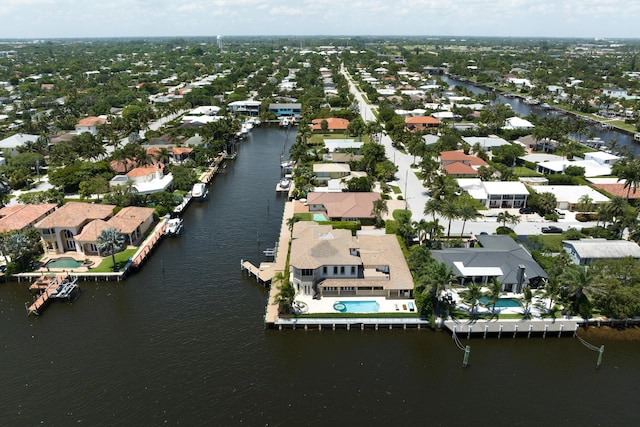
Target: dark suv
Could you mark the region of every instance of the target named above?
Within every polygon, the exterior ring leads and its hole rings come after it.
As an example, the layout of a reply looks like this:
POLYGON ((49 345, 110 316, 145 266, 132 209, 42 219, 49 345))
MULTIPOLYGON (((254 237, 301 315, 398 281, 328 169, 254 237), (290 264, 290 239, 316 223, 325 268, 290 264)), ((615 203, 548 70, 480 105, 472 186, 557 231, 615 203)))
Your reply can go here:
POLYGON ((545 227, 541 227, 543 228, 541 229, 542 233, 558 233, 558 234, 563 232, 562 228, 555 226, 549 226, 545 227))

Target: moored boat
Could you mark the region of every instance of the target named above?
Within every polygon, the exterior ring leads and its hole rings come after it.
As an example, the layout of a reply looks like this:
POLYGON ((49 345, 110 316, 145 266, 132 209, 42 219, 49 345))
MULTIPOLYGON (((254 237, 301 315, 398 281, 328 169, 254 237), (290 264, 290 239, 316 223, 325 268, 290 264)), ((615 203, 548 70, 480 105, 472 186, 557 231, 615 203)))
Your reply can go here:
POLYGON ((208 195, 208 191, 205 184, 203 183, 197 183, 195 184, 194 184, 191 192, 193 199, 198 200, 202 200, 206 199, 208 195))
POLYGON ((175 218, 170 218, 167 222, 165 230, 165 235, 172 236, 176 236, 180 234, 183 228, 183 219, 178 217, 173 217, 175 218))

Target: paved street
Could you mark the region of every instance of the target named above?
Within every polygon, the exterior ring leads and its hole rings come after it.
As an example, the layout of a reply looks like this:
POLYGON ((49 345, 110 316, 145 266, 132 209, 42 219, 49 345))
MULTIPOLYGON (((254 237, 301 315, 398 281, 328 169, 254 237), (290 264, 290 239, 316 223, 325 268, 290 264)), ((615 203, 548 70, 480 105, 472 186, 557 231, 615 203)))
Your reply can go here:
MULTIPOLYGON (((429 198, 428 192, 411 167, 413 156, 403 153, 392 146, 391 138, 383 133, 380 143, 384 145, 387 157, 395 163, 398 168, 395 183, 401 190, 409 209, 412 213, 412 221, 418 221, 422 219, 431 220, 431 215, 427 216, 423 214, 424 207, 429 198)), ((583 223, 576 221, 574 213, 568 213, 565 219, 561 219, 556 223, 547 222, 537 214, 521 215, 521 222, 514 227, 512 227, 517 234, 541 234, 541 227, 549 225, 556 225, 564 229, 590 227, 595 226, 595 222, 587 222, 583 223)), ((341 71, 349 83, 350 90, 359 103, 360 113, 365 121, 375 121, 376 117, 373 111, 376 107, 367 103, 363 93, 356 87, 351 77, 343 67, 341 71)), ((494 217, 483 217, 465 224, 465 236, 471 233, 478 234, 482 232, 493 233, 499 225, 494 217)), ((459 220, 453 220, 451 224, 451 235, 461 234, 463 222, 459 220)), ((447 230, 448 220, 440 217, 440 222, 447 230)), ((509 210, 510 213, 517 214, 517 210, 509 210)), ((501 210, 492 210, 496 215, 501 210)), ((489 211, 483 211, 486 215, 489 211)))

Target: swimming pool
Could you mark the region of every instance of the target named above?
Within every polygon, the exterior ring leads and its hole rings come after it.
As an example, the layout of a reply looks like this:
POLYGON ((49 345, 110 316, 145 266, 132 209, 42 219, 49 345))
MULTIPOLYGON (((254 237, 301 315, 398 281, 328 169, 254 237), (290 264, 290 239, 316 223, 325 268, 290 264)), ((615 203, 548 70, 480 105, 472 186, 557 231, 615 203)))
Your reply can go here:
POLYGON ((80 267, 83 263, 82 261, 78 261, 72 258, 68 257, 61 257, 63 258, 52 259, 48 261, 45 265, 45 267, 50 268, 76 268, 80 267))
POLYGON ((380 305, 376 301, 366 300, 364 301, 340 301, 336 302, 333 306, 334 310, 344 313, 364 313, 379 312, 380 305))
MULTIPOLYGON (((522 307, 521 303, 517 300, 513 298, 500 298, 496 303, 495 308, 518 308, 522 307)), ((479 298, 479 302, 485 306, 490 307, 490 299, 487 297, 479 298)))
POLYGON ((328 221, 327 217, 323 214, 319 213, 314 213, 313 216, 313 221, 320 222, 326 222, 328 221))

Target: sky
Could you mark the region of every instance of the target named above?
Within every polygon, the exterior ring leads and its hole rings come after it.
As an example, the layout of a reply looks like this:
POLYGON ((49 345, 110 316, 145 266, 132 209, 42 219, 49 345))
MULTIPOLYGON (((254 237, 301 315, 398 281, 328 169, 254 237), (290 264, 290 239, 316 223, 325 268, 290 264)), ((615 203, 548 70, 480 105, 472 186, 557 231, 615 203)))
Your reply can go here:
POLYGON ((399 35, 527 37, 640 38, 640 0, 97 0, 0 0, 0 39, 24 39, 99 37, 117 37, 275 35, 399 35))

